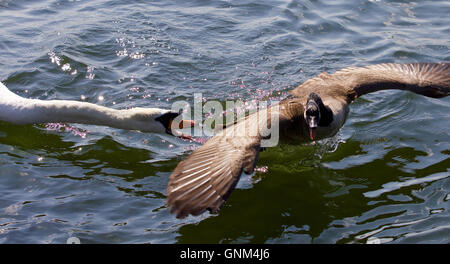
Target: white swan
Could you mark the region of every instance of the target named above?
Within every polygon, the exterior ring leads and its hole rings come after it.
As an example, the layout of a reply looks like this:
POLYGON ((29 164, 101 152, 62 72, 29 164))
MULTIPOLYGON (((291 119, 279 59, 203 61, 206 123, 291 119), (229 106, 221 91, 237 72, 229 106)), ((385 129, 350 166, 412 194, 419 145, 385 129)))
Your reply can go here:
MULTIPOLYGON (((4 85, 0 81, 0 120, 16 124, 33 124, 53 122, 61 122, 87 124, 98 125, 130 130, 138 130, 144 132, 163 133, 183 137, 188 137, 177 130, 172 129, 172 122, 180 114, 171 110, 155 108, 135 108, 118 110, 85 102, 66 100, 48 100, 30 99, 24 98, 12 92, 4 85)), ((187 126, 193 126, 194 122, 190 120, 178 120, 180 129, 187 126)))

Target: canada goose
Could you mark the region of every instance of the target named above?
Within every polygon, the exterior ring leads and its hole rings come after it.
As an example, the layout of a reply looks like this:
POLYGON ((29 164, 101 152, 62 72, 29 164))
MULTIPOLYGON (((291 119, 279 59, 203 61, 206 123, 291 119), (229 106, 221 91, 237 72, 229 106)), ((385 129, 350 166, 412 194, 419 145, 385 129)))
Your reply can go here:
MULTIPOLYGON (((88 124, 106 126, 131 130, 138 130, 144 132, 165 133, 176 136, 189 138, 189 136, 185 135, 179 131, 172 129, 172 121, 181 114, 170 110, 155 108, 135 108, 119 110, 114 109, 97 105, 91 103, 67 100, 50 100, 28 99, 22 97, 12 92, 4 85, 0 81, 0 120, 16 124, 32 124, 54 122, 62 122, 88 124)), ((194 121, 188 120, 181 120, 179 124, 179 128, 194 126, 194 121)))
MULTIPOLYGON (((349 104, 359 96, 380 90, 391 89, 408 90, 428 97, 439 98, 449 95, 450 91, 450 63, 422 63, 400 64, 387 63, 363 67, 348 67, 331 74, 324 72, 317 76, 308 80, 290 92, 294 96, 280 102, 277 110, 272 105, 266 111, 278 111, 279 117, 279 141, 300 143, 328 137, 335 135, 345 122, 349 109, 349 104)), ((239 180, 242 171, 249 173, 253 172, 261 146, 262 133, 250 135, 228 136, 227 130, 233 129, 238 130, 244 128, 257 129, 258 121, 256 112, 237 123, 228 127, 210 139, 177 166, 171 175, 167 189, 167 202, 171 213, 175 213, 178 218, 182 218, 190 214, 198 215, 208 210, 216 213, 227 199, 239 180)), ((267 123, 271 121, 269 116, 267 123)))

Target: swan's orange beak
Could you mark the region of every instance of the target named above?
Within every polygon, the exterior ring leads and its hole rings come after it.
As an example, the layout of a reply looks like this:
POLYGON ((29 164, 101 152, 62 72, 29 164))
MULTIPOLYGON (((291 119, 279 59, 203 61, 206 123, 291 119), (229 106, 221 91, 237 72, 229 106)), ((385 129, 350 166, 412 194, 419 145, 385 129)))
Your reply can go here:
MULTIPOLYGON (((168 133, 174 136, 181 137, 179 138, 186 139, 192 139, 192 137, 179 131, 174 130, 172 129, 172 125, 173 119, 171 119, 169 123, 169 129, 168 133)), ((195 121, 193 120, 180 120, 182 121, 178 124, 178 128, 175 123, 175 129, 180 129, 194 127, 195 125, 195 121)))
POLYGON ((193 120, 182 120, 179 125, 180 129, 194 127, 195 125, 195 121, 193 120))
MULTIPOLYGON (((195 125, 195 121, 193 120, 180 120, 182 121, 178 124, 178 128, 176 125, 175 127, 176 129, 180 129, 194 127, 195 125)), ((172 118, 169 122, 169 127, 172 128, 173 119, 172 118)))

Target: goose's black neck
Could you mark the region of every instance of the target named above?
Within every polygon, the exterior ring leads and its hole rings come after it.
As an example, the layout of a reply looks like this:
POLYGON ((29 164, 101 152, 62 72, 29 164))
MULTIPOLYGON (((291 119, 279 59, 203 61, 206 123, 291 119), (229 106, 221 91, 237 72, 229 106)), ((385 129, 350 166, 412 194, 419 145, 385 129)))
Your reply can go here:
POLYGON ((312 100, 318 105, 320 113, 320 119, 318 125, 324 127, 324 126, 328 126, 332 123, 333 119, 333 114, 331 109, 327 106, 325 106, 320 96, 315 93, 311 93, 309 96, 308 101, 311 100, 312 100))

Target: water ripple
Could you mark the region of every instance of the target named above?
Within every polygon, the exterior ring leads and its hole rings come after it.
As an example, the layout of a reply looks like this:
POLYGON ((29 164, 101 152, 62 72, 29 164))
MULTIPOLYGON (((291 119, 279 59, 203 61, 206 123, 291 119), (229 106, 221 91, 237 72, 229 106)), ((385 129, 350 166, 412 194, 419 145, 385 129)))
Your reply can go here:
MULTIPOLYGON (((65 124, 18 126, 0 122, 0 243, 65 243, 68 237, 77 236, 84 243, 439 243, 448 243, 448 231, 450 183, 449 178, 449 99, 432 99, 401 91, 383 91, 364 96, 353 103, 347 122, 337 136, 314 145, 280 146, 261 153, 257 171, 252 175, 244 175, 243 180, 218 215, 208 214, 176 220, 165 205, 165 192, 169 176, 179 161, 205 141, 201 138, 191 142, 163 135, 148 134, 94 126, 65 124)), ((202 93, 202 100, 242 100, 248 109, 259 100, 284 98, 288 90, 323 71, 333 72, 345 66, 387 62, 450 61, 448 16, 450 5, 445 1, 420 2, 386 1, 209 1, 192 0, 146 1, 8 1, 0 1, 0 80, 16 93, 27 98, 83 100, 115 108, 146 106, 169 108, 177 99, 192 102, 194 93, 202 93)))

